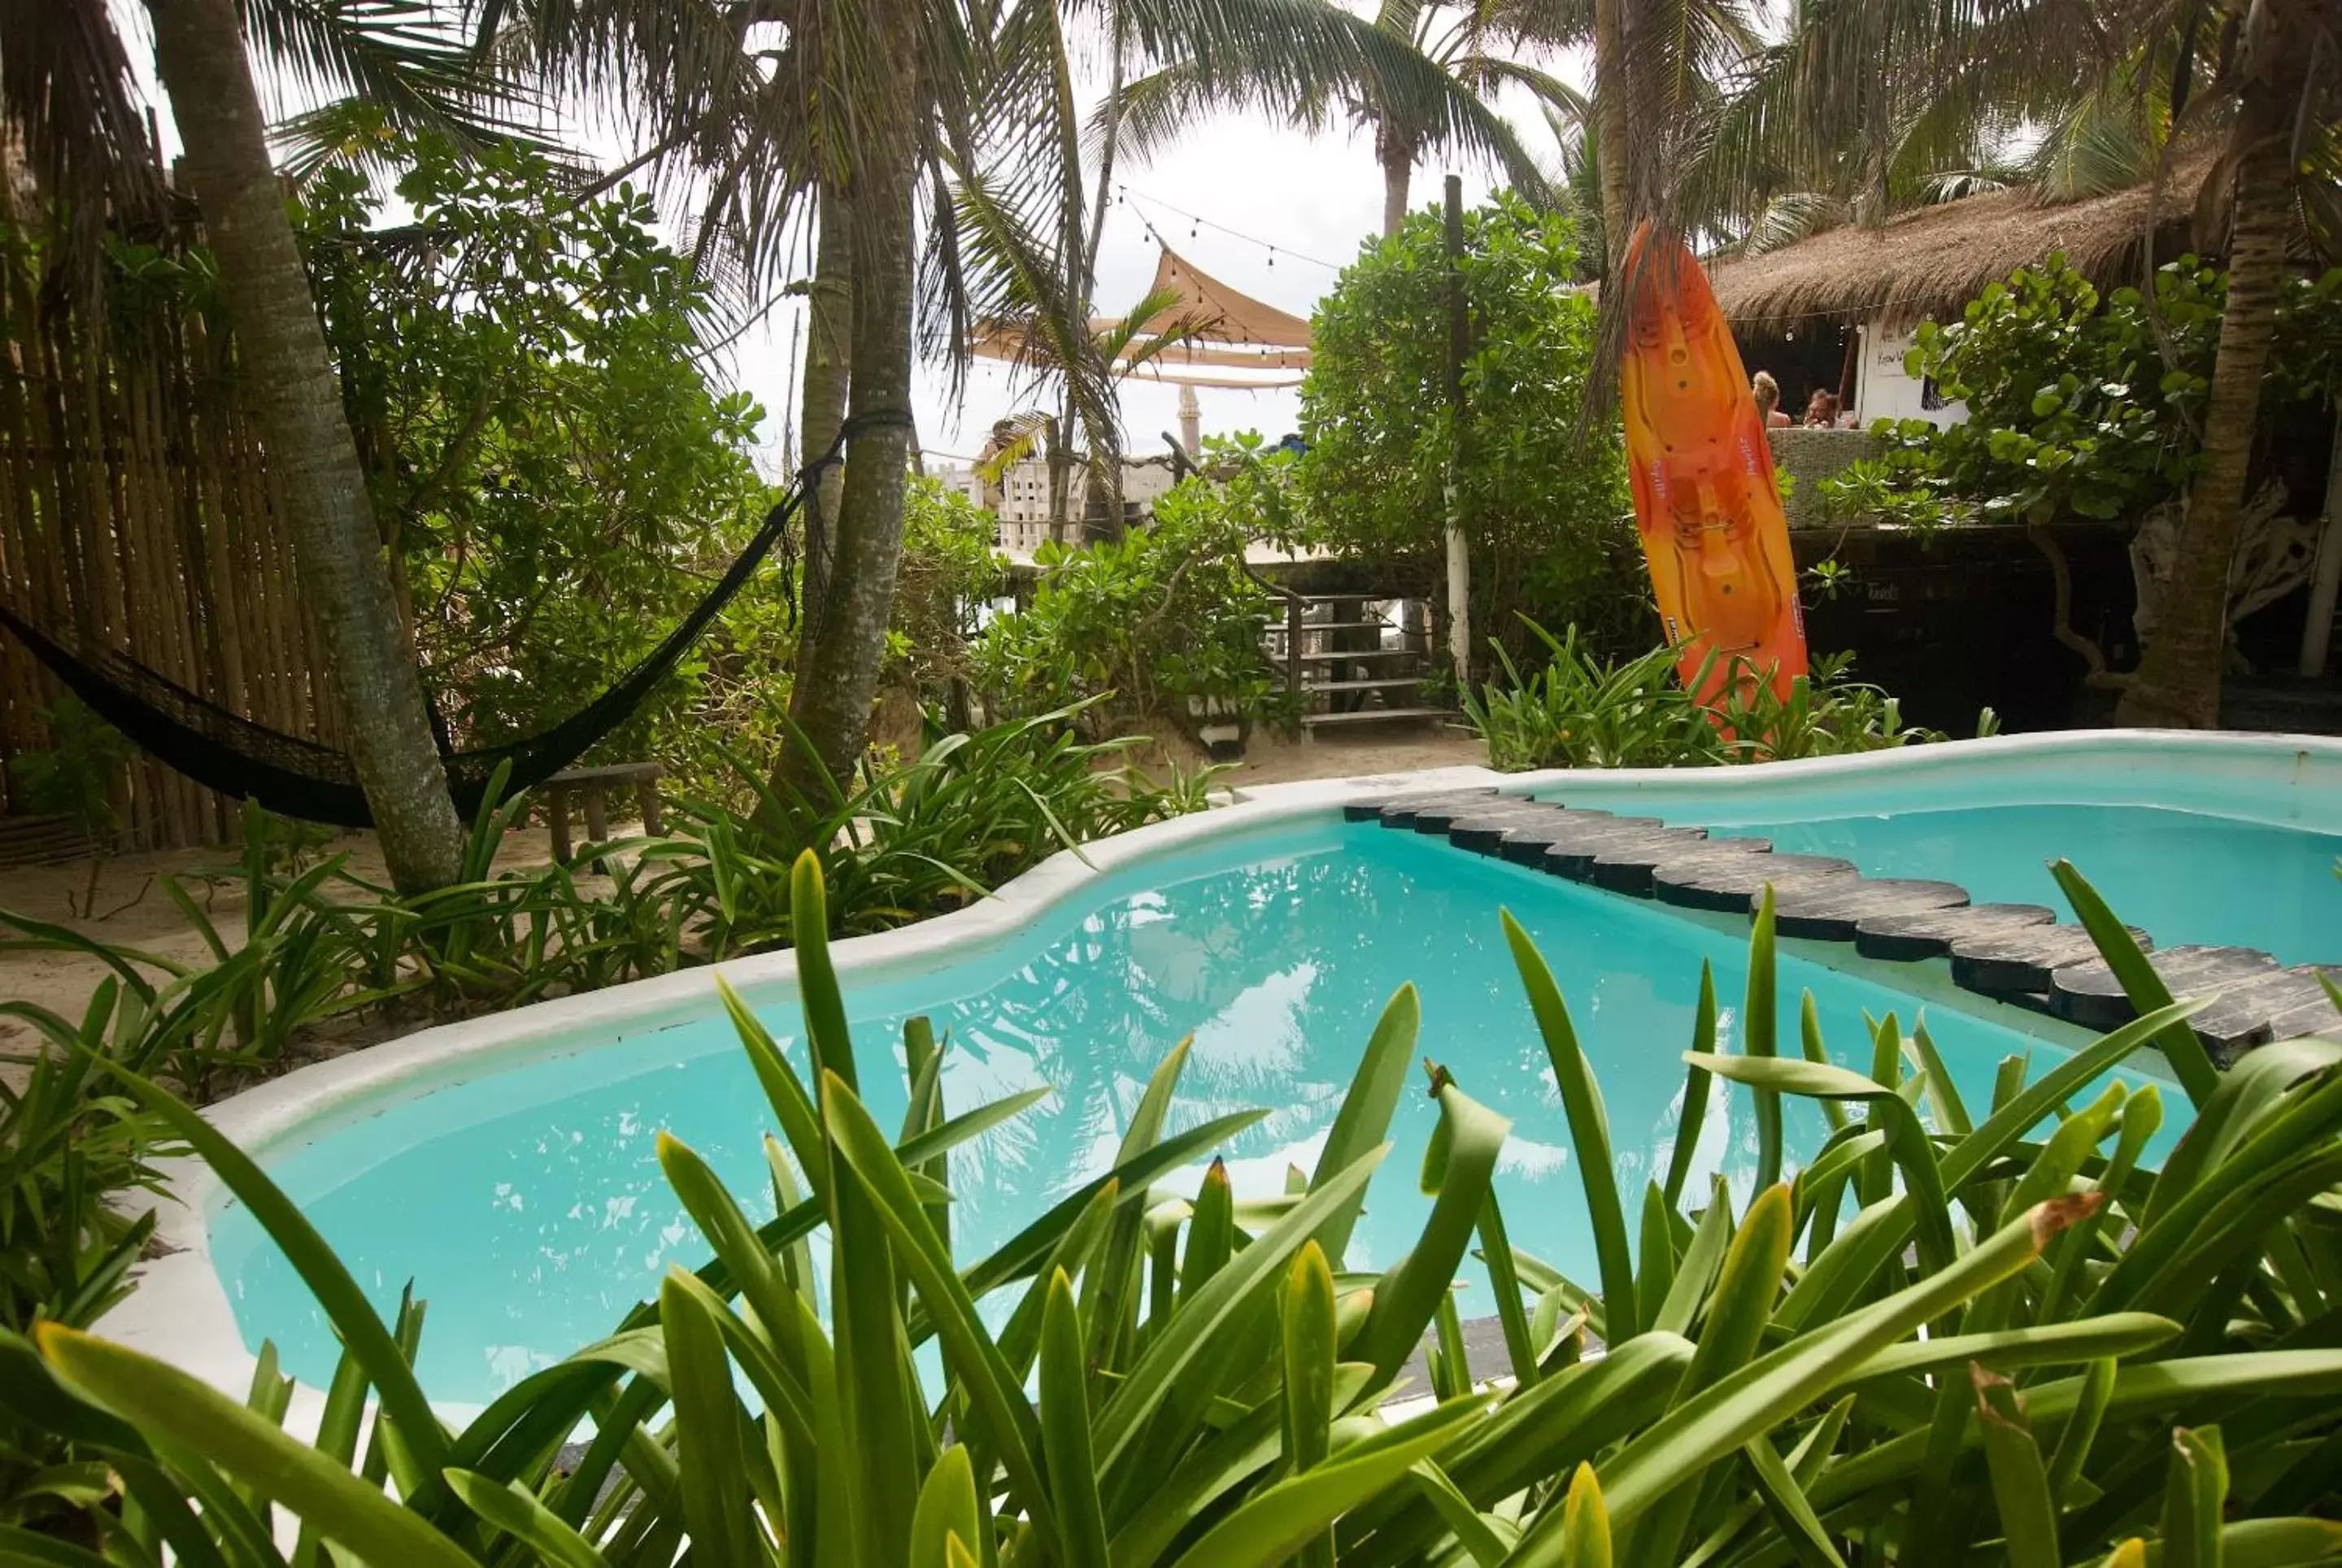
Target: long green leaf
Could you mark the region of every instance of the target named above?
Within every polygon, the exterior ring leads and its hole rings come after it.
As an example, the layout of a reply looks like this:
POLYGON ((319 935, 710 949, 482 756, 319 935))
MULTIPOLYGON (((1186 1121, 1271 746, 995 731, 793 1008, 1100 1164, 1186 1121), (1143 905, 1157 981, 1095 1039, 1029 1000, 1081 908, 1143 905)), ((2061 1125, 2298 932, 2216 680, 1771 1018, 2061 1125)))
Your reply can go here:
POLYGON ((425 1480, 422 1492, 409 1498, 409 1505, 426 1517, 452 1498, 440 1473, 449 1450, 446 1433, 433 1412, 408 1361, 340 1258, 299 1210, 253 1161, 203 1117, 168 1091, 111 1061, 105 1065, 128 1086, 134 1095, 195 1151, 273 1239, 304 1282, 349 1351, 363 1365, 367 1380, 425 1480))
POLYGON ((1177 1568, 1276 1568, 1361 1502, 1391 1486, 1420 1459, 1432 1456, 1453 1442, 1459 1429, 1486 1410, 1486 1398, 1468 1396, 1448 1402, 1346 1450, 1341 1456, 1254 1494, 1204 1534, 1176 1560, 1177 1568))
POLYGON ((1219 1341, 1220 1335, 1276 1278, 1326 1220, 1366 1186, 1386 1147, 1355 1162, 1309 1195, 1219 1271, 1176 1316, 1168 1329, 1156 1339, 1098 1415, 1094 1435, 1100 1465, 1109 1470, 1122 1462, 1179 1374, 1219 1341))
POLYGON ((1991 1485, 2001 1527, 2004 1553, 2012 1568, 2059 1568, 2058 1513, 2047 1472, 2013 1384, 1979 1366, 1971 1366, 1971 1379, 1991 1485))
MULTIPOLYGON (((1336 1364, 1336 1306, 1332 1274, 1325 1255, 1314 1239, 1302 1247, 1286 1278, 1280 1306, 1285 1402, 1285 1460, 1287 1474, 1300 1475, 1326 1461, 1334 1411, 1336 1364)), ((1296 1556, 1300 1568, 1333 1568, 1335 1545, 1329 1530, 1312 1538, 1296 1556)))
POLYGON ((2049 1239, 2091 1205, 2085 1201, 2062 1200, 2038 1207, 1936 1273, 1878 1303, 1800 1337, 1689 1399, 1646 1431, 1604 1468, 1609 1478, 1606 1490, 1614 1520, 1629 1523, 1697 1471, 1862 1371, 1868 1359, 1922 1323, 2014 1274, 2037 1258, 2049 1239))
POLYGON ((1484 1212, 1508 1122, 1447 1082, 1438 1091, 1446 1159, 1437 1176, 1437 1197, 1415 1246, 1377 1283, 1366 1325, 1346 1352, 1352 1359, 1373 1364, 1381 1377, 1392 1377, 1414 1350, 1440 1303, 1449 1298, 1457 1268, 1484 1212))
POLYGON ((1092 1453, 1082 1327, 1070 1282, 1058 1271, 1047 1282, 1039 1355, 1040 1424, 1060 1541, 1059 1559, 1069 1568, 1108 1568, 1105 1519, 1092 1453))
POLYGON ((534 1494, 516 1482, 498 1483, 473 1472, 450 1470, 445 1477, 457 1498, 489 1524, 531 1547, 545 1562, 564 1568, 609 1568, 606 1558, 591 1543, 542 1504, 534 1494))
MULTIPOLYGON (((1711 1076, 1696 1064, 1688 1069, 1663 1191, 1669 1209, 1678 1207, 1692 1169, 1711 1093, 1711 1076)), ((1704 959, 1691 1050, 1699 1055, 1712 1054, 1716 1048, 1717 1012, 1712 966, 1704 959)))
POLYGON ((974 1552, 982 1543, 972 1462, 966 1444, 954 1444, 945 1450, 923 1483, 913 1523, 910 1568, 947 1568, 946 1541, 953 1538, 974 1552))
POLYGON ((824 1101, 830 1136, 843 1159, 867 1187, 877 1217, 896 1242, 898 1256, 913 1281, 986 1442, 1046 1539, 1057 1532, 1043 1468, 1041 1428, 996 1343, 985 1329, 970 1295, 929 1224, 924 1206, 874 1120, 842 1081, 832 1078, 824 1083, 824 1101))
MULTIPOLYGON (((2174 999, 2131 934, 2070 861, 2058 859, 2049 869, 2136 1010, 2144 1016, 2169 1006, 2174 999)), ((2202 1106, 2219 1085, 2219 1074, 2194 1030, 2176 1020, 2158 1030, 2154 1039, 2195 1106, 2202 1106)))
POLYGON ((1525 930, 1506 910, 1501 916, 1506 938, 1536 1019, 1565 1110, 1595 1240, 1602 1286, 1607 1342, 1615 1346, 1630 1341, 1642 1324, 1637 1311, 1631 1245, 1619 1198, 1607 1121, 1598 1085, 1578 1040, 1565 1002, 1548 966, 1525 930))
MULTIPOLYGON (((1396 990, 1380 1016, 1320 1152, 1311 1181, 1314 1188, 1384 1145, 1413 1060, 1420 1020, 1419 996, 1411 982, 1396 990)), ((1330 1219, 1316 1239, 1334 1266, 1340 1267, 1363 1203, 1363 1191, 1358 1204, 1330 1219)))
POLYGON ((89 1334, 45 1323, 37 1333, 42 1353, 71 1382, 136 1426, 199 1453, 233 1477, 315 1526, 320 1533, 373 1563, 467 1568, 472 1559, 419 1515, 355 1476, 342 1464, 286 1435, 276 1426, 177 1369, 89 1334))

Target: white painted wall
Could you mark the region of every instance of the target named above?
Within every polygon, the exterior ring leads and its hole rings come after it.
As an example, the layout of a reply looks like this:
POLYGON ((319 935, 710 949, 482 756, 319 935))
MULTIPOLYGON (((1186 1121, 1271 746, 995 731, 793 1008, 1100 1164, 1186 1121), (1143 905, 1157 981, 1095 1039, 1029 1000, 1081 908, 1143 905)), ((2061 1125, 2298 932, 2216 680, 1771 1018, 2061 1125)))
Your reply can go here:
MULTIPOLYGON (((1046 459, 1028 457, 1006 471, 1002 477, 1002 501, 998 509, 1000 549, 1028 556, 1049 538, 1049 477, 1046 459)), ((1126 461, 1123 480, 1125 500, 1139 502, 1142 515, 1151 515, 1153 502, 1174 486, 1167 460, 1126 461)), ((1080 500, 1078 488, 1073 500, 1077 513, 1080 500)), ((980 488, 974 498, 981 503, 980 488)))
POLYGON ((1904 357, 1916 343, 1911 330, 1889 331, 1876 318, 1860 326, 1861 349, 1858 356, 1855 410, 1858 426, 1867 428, 1876 418, 1924 419, 1940 427, 1966 420, 1965 405, 1955 402, 1932 409, 1923 407, 1924 382, 1905 373, 1904 357))

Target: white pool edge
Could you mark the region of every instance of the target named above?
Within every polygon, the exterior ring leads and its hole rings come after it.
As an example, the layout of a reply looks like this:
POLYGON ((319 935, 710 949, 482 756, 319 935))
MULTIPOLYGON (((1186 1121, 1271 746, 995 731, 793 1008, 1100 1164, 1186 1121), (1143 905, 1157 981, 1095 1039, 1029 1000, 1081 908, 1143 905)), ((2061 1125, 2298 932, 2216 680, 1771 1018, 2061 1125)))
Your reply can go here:
MULTIPOLYGON (((304 1068, 205 1108, 205 1120, 245 1151, 263 1158, 271 1145, 389 1091, 541 1049, 589 1020, 596 1033, 639 1032, 707 1015, 718 974, 754 1005, 796 982, 796 953, 786 950, 703 966, 440 1026, 304 1068)), ((1323 816, 1351 801, 1407 789, 1499 787, 1521 794, 1552 775, 1462 767, 1240 789, 1230 805, 1160 822, 1054 855, 974 906, 892 930, 838 940, 829 950, 841 980, 876 981, 923 972, 1017 932, 1111 872, 1203 839, 1323 816)), ((224 1190, 218 1177, 199 1159, 158 1161, 163 1193, 155 1201, 159 1255, 135 1270, 135 1289, 103 1318, 99 1331, 115 1341, 175 1365, 239 1400, 248 1392, 257 1359, 245 1350, 229 1298, 211 1258, 208 1214, 224 1190)), ((297 1385, 287 1430, 314 1432, 324 1392, 297 1385)), ((478 1405, 440 1404, 450 1420, 477 1412, 478 1405)))
MULTIPOLYGON (((2260 773, 2289 766, 2316 815, 2291 824, 2342 833, 2342 739, 2139 730, 2058 732, 1983 739, 1745 768, 1498 772, 1471 766, 1237 789, 1234 804, 1145 827, 1053 856, 973 907, 889 931, 837 941, 831 950, 840 977, 868 981, 922 972, 1008 937, 1115 870, 1200 840, 1324 815, 1351 801, 1408 789, 1493 787, 1510 794, 1541 793, 1584 802, 1651 795, 1792 795, 1810 784, 1840 784, 1915 771, 1968 773, 1980 765, 2002 769, 2097 759, 2123 771, 2185 757, 2260 773)), ((597 1033, 647 1030, 706 1014, 714 975, 720 974, 752 1003, 796 982, 796 954, 784 950, 688 970, 434 1028, 292 1072, 205 1109, 208 1121, 255 1156, 288 1135, 385 1091, 542 1048, 589 1020, 597 1033)), ((162 1161, 156 1241, 167 1251, 136 1269, 137 1288, 102 1320, 106 1336, 177 1366, 240 1400, 255 1369, 211 1256, 207 1215, 222 1186, 201 1161, 162 1161)), ((324 1394, 298 1385, 287 1430, 313 1433, 324 1394)), ((442 1412, 459 1420, 480 1407, 446 1403, 442 1412)))

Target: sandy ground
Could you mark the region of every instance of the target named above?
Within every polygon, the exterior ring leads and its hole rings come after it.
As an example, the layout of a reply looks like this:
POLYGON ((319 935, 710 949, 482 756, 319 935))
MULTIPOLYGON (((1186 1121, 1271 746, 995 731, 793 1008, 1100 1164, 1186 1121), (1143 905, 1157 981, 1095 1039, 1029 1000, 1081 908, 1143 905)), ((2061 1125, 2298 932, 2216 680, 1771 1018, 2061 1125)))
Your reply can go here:
MULTIPOLYGON (((232 944, 243 929, 244 900, 234 872, 238 851, 231 846, 122 856, 105 866, 95 906, 102 920, 75 914, 89 872, 86 861, 0 870, 0 909, 186 964, 207 960, 208 949, 163 890, 161 879, 175 873, 232 944), (224 879, 206 884, 197 874, 207 868, 223 870, 224 879)), ((1239 786, 1485 763, 1485 746, 1461 730, 1417 729, 1382 734, 1336 732, 1305 742, 1258 734, 1226 782, 1239 786)), ((110 971, 95 959, 75 953, 0 950, 0 998, 33 1003, 72 1020, 81 1015, 96 984, 110 971)), ((551 857, 546 831, 541 827, 513 831, 496 862, 500 870, 544 863, 551 857)), ((349 853, 352 872, 377 882, 388 879, 371 834, 357 832, 334 839, 322 854, 349 853)), ((29 1025, 0 1016, 0 1057, 27 1051, 36 1037, 29 1025)), ((15 1082, 18 1073, 0 1062, 0 1076, 15 1082)))
MULTIPOLYGON (((93 905, 98 919, 78 913, 90 873, 87 860, 0 869, 0 910, 61 926, 106 943, 189 966, 206 964, 212 957, 203 936, 189 924, 163 888, 164 879, 175 876, 231 948, 241 943, 245 906, 235 845, 121 855, 104 865, 93 905)), ((97 960, 74 951, 0 950, 0 1000, 30 1002, 74 1021, 85 1011, 95 986, 112 970, 97 960)), ((346 852, 351 874, 385 885, 388 875, 371 833, 342 834, 309 857, 307 864, 346 852)), ((499 869, 545 864, 552 858, 547 832, 541 827, 512 831, 496 861, 499 869)), ((20 1055, 32 1048, 37 1037, 30 1024, 0 1016, 0 1056, 20 1055)), ((19 1082, 23 1070, 15 1063, 0 1062, 0 1081, 19 1082)), ((5 926, 0 940, 22 938, 22 932, 5 926)))

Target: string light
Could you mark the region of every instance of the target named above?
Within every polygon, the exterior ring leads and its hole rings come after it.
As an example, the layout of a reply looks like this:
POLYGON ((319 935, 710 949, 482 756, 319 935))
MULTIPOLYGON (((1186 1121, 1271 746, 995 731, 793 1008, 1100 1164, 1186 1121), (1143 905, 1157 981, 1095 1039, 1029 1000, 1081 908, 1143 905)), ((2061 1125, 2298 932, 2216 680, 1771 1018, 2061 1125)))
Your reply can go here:
MULTIPOLYGON (((1341 270, 1340 265, 1285 247, 1170 204, 1152 195, 1117 184, 1117 206, 1126 195, 1135 205, 1153 206, 1190 223, 1190 241, 1200 240, 1200 228, 1207 226, 1226 236, 1267 251, 1269 267, 1274 268, 1280 251, 1287 258, 1296 259, 1334 271, 1341 270)), ((1149 231, 1160 245, 1165 243, 1150 223, 1149 231)))

